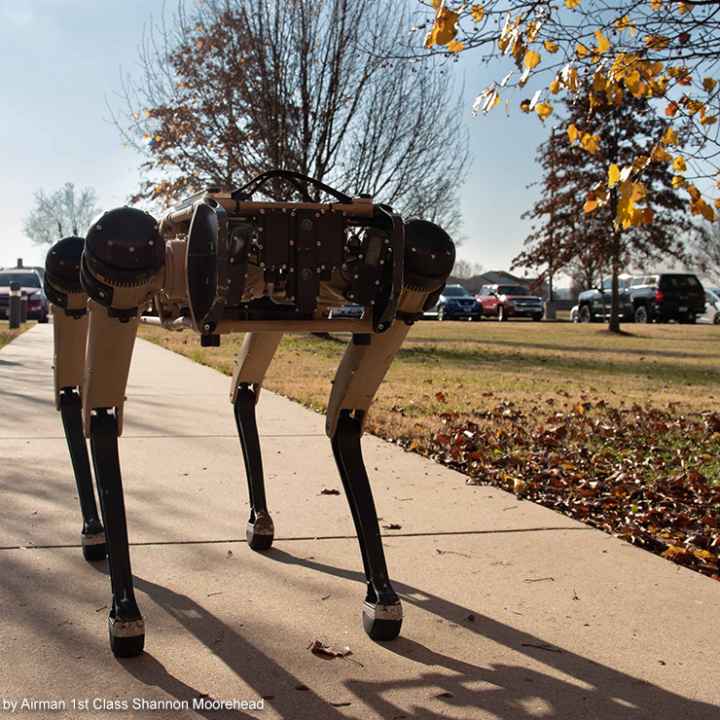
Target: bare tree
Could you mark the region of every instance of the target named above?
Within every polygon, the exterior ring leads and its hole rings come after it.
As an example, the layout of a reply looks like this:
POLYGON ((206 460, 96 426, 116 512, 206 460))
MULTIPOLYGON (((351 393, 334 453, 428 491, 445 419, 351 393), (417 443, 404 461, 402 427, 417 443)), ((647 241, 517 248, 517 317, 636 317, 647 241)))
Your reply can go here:
POLYGON ((459 258, 456 261, 451 274, 454 277, 462 279, 468 279, 474 276, 481 274, 483 270, 483 266, 479 263, 459 258))
POLYGON ((589 247, 585 252, 581 252, 566 266, 565 271, 569 276, 571 281, 571 296, 576 299, 580 292, 597 287, 601 284, 603 271, 602 259, 598 259, 592 251, 592 247, 589 247))
POLYGON ((698 232, 692 239, 690 243, 690 254, 700 271, 716 284, 720 286, 720 226, 708 223, 705 228, 705 232, 698 232))
POLYGON ((34 194, 35 206, 24 221, 24 233, 36 244, 50 244, 71 233, 75 235, 84 234, 92 219, 99 211, 96 205, 97 200, 95 191, 90 187, 77 191, 73 183, 68 182, 63 187, 48 195, 41 189, 34 194))
MULTIPOLYGON (((407 214, 418 214, 457 231, 460 222, 457 193, 465 177, 468 154, 459 93, 455 95, 445 69, 386 59, 407 24, 405 3, 388 0, 297 0, 281 3, 264 0, 206 0, 188 10, 181 2, 176 12, 151 28, 140 53, 141 73, 138 79, 123 82, 124 111, 114 119, 126 139, 145 154, 143 168, 148 178, 135 198, 168 203, 209 183, 233 187, 270 168, 294 170, 352 193, 367 193, 407 214)), ((276 186, 270 192, 287 197, 287 188, 276 186)))

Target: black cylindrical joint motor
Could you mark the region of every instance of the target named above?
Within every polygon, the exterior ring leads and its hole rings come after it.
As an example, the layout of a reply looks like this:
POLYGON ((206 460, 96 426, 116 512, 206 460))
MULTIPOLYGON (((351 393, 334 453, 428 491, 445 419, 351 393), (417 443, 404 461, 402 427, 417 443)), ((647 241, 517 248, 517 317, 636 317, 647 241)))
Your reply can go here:
POLYGON ((165 248, 158 230, 158 223, 150 214, 134 208, 122 207, 103 214, 90 228, 86 238, 84 252, 85 268, 94 276, 116 286, 130 286, 141 285, 154 276, 162 269, 165 261, 165 248))
POLYGON ((87 235, 81 265, 81 282, 84 289, 93 300, 107 307, 110 315, 125 320, 137 315, 137 305, 146 298, 148 288, 165 264, 165 244, 160 234, 156 220, 147 213, 134 208, 122 207, 104 213, 90 228, 87 235), (119 293, 120 289, 129 289, 130 292, 119 293))
POLYGON ((406 223, 405 266, 404 285, 409 288, 429 291, 433 296, 442 290, 455 262, 455 246, 449 235, 439 226, 431 222, 418 219, 412 219, 406 223))
POLYGON ((46 258, 45 271, 45 277, 46 295, 54 302, 47 291, 48 287, 52 290, 66 294, 84 292, 80 283, 80 262, 84 244, 84 239, 76 236, 69 236, 56 243, 50 250, 46 258))

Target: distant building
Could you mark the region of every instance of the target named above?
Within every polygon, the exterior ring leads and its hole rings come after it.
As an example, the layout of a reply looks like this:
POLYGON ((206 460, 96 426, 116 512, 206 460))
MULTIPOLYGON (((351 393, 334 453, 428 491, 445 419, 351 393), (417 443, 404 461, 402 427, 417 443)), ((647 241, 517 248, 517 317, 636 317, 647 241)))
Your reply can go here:
POLYGON ((468 278, 462 278, 451 275, 447 282, 450 284, 459 284, 466 288, 470 293, 477 294, 483 285, 504 284, 521 285, 527 287, 532 292, 541 293, 542 289, 542 280, 538 278, 524 278, 517 276, 505 271, 487 271, 468 278))

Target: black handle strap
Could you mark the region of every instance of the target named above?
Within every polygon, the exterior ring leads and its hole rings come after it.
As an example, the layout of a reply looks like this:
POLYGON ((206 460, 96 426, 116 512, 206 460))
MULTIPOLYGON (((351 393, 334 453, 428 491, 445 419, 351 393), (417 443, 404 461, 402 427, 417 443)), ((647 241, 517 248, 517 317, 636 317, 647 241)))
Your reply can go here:
POLYGON ((276 169, 264 173, 256 177, 241 187, 235 190, 231 194, 231 198, 236 201, 249 200, 254 192, 257 192, 265 183, 274 178, 282 178, 290 181, 303 195, 308 196, 299 183, 310 184, 319 190, 332 196, 341 203, 351 203, 353 198, 315 179, 297 172, 286 170, 276 169))

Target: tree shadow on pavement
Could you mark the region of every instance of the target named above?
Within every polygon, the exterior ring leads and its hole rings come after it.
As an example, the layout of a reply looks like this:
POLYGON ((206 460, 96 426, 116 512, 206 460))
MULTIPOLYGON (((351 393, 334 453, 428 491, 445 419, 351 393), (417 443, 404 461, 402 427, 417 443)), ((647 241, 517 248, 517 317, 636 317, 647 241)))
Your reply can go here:
MULTIPOLYGON (((317 718, 321 720, 341 720, 346 717, 295 677, 204 607, 185 595, 136 576, 135 587, 146 594, 190 633, 201 642, 233 672, 253 689, 259 697, 268 697, 267 704, 284 718, 293 719, 297 717, 317 718)), ((198 691, 169 674, 161 664, 151 657, 146 660, 145 656, 122 662, 124 667, 140 681, 158 687, 176 698, 189 700, 200 695, 198 691)), ((207 716, 220 719, 251 718, 256 717, 237 711, 214 711, 207 716)))
MULTIPOLYGON (((194 700, 200 698, 208 698, 208 696, 177 678, 168 672, 163 664, 145 650, 141 657, 118 660, 127 672, 135 678, 146 685, 157 688, 178 700, 187 702, 192 709, 194 700)), ((256 720, 256 716, 249 715, 239 710, 227 711, 219 710, 204 710, 199 708, 194 709, 194 713, 209 720, 241 719, 256 720)))
MULTIPOLYGON (((475 707, 504 720, 518 720, 534 717, 612 720, 691 720, 718 720, 718 706, 689 699, 565 649, 553 646, 538 637, 495 620, 474 609, 463 607, 426 591, 395 581, 394 586, 403 601, 452 623, 456 623, 486 639, 540 662, 577 681, 573 683, 521 665, 490 664, 486 666, 475 666, 404 637, 382 646, 387 650, 428 668, 439 667, 443 671, 429 670, 410 680, 392 680, 388 682, 347 681, 347 687, 384 718, 447 717, 453 706, 475 707), (435 697, 447 705, 441 715, 428 714, 428 709, 418 708, 418 715, 406 715, 387 699, 400 690, 420 688, 440 689, 435 697), (473 623, 462 621, 470 615, 474 616, 473 623)), ((361 573, 294 556, 274 547, 266 556, 284 564, 299 565, 365 585, 365 578, 361 573)))

